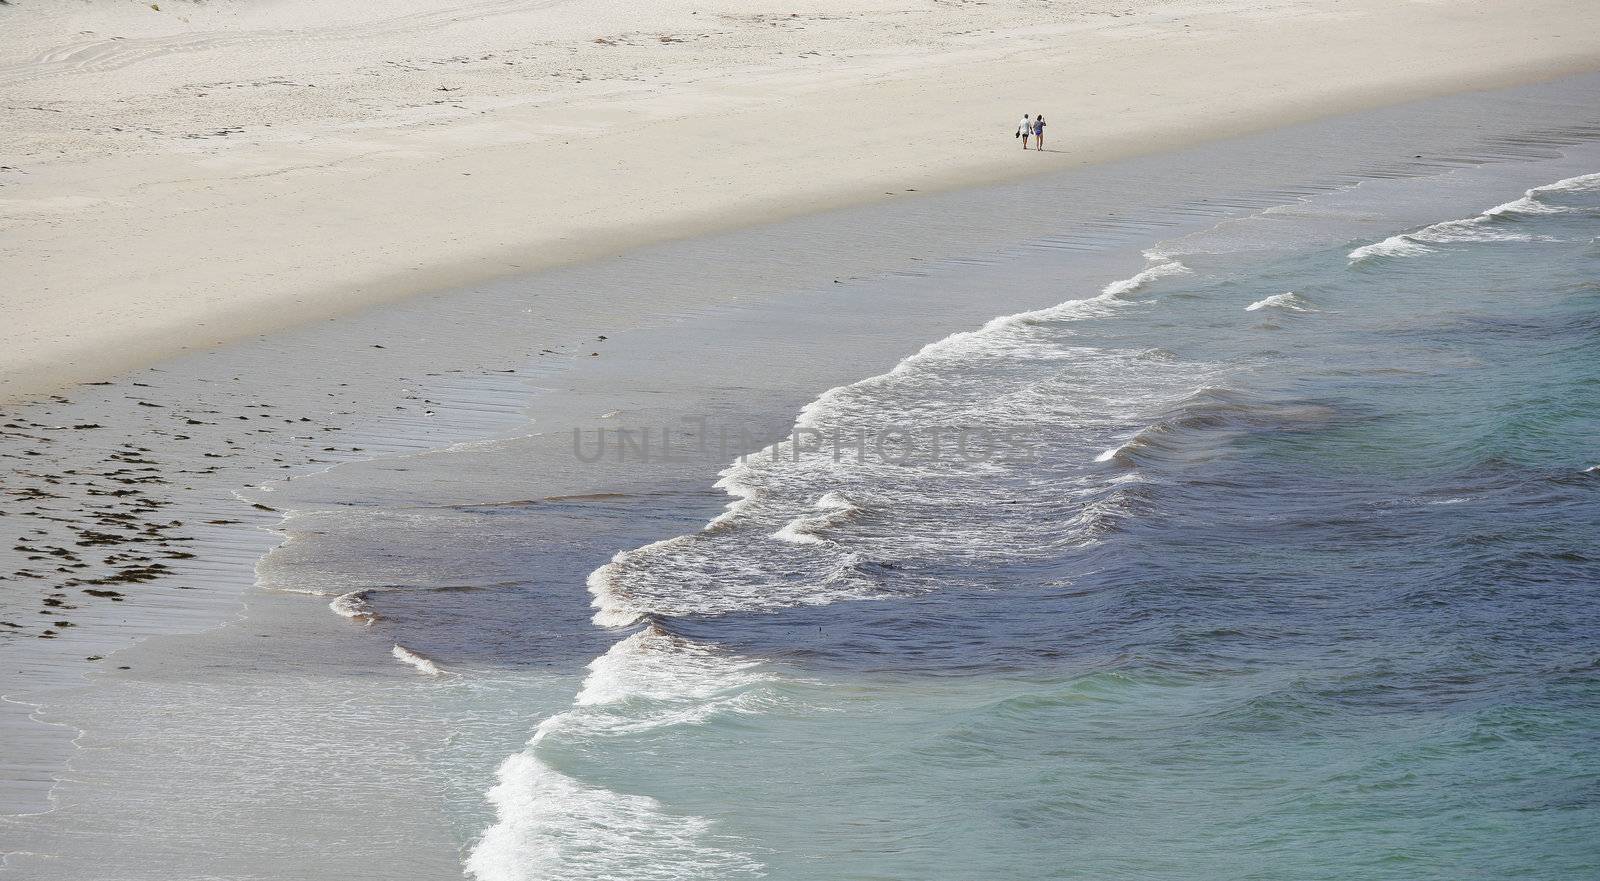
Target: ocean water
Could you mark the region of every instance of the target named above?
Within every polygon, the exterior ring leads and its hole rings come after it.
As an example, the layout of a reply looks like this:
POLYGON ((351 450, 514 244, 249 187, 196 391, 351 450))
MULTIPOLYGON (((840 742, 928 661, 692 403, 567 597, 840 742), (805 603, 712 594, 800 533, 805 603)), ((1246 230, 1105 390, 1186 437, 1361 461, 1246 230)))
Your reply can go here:
MULTIPOLYGON (((1574 879, 1600 874, 1600 551, 1600 174, 1552 181, 1502 205, 1365 242, 1263 234, 1242 221, 1159 245, 1139 273, 1051 308, 1007 316, 928 345, 884 374, 830 390, 800 412, 796 437, 729 465, 718 483, 731 501, 704 529, 623 552, 588 577, 597 624, 617 629, 618 642, 592 662, 570 708, 542 719, 530 744, 504 761, 489 797, 497 817, 467 856, 468 871, 484 881, 544 878, 1574 879)), ((1291 228, 1338 209, 1307 202, 1248 220, 1291 228)))

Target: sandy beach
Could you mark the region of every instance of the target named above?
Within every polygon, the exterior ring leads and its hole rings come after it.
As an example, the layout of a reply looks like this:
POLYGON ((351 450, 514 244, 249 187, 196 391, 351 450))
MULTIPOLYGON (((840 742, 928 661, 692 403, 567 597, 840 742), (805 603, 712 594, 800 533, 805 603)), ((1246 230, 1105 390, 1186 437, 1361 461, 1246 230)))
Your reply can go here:
POLYGON ((1019 878, 1392 880, 1479 875, 1562 881, 1597 875, 1593 553, 1600 192, 1600 42, 1589 2, 806 0, 785 7, 566 0, 0 0, 0 526, 0 877, 76 881, 474 878, 478 881, 1019 878), (1011 131, 1024 109, 1050 119, 1048 150, 1022 153, 1011 131), (966 455, 965 438, 1031 438, 1028 456, 966 455))
POLYGON ((424 292, 617 253, 637 245, 821 210, 1055 170, 1417 97, 1537 80, 1600 66, 1600 37, 1582 0, 1482 5, 1388 0, 1050 4, 804 2, 766 12, 726 3, 608 4, 532 2, 264 3, 175 1, 163 4, 19 2, 0 8, 0 124, 7 133, 0 183, 0 277, 0 394, 19 397, 109 375, 171 355, 424 292), (1009 134, 1022 109, 1048 113, 1051 150, 1022 157, 1009 134))

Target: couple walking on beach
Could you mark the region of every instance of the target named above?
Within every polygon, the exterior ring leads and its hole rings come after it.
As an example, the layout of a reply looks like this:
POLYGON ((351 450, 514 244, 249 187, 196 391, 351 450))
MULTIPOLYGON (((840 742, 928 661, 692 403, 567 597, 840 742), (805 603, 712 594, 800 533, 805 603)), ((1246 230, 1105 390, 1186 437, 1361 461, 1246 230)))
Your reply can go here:
POLYGON ((1029 114, 1024 114, 1018 127, 1016 136, 1020 136, 1023 150, 1028 149, 1028 142, 1031 134, 1036 140, 1036 150, 1043 150, 1044 134, 1046 123, 1041 113, 1031 120, 1029 114))

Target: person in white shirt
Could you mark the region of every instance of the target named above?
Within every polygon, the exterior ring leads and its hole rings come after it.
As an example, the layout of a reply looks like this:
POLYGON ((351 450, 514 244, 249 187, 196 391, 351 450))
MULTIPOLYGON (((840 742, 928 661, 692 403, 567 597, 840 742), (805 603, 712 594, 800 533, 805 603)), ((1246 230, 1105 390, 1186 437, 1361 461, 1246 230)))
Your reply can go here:
POLYGON ((1018 129, 1022 143, 1022 149, 1026 150, 1028 147, 1028 140, 1032 132, 1033 127, 1032 122, 1028 114, 1024 114, 1018 129))

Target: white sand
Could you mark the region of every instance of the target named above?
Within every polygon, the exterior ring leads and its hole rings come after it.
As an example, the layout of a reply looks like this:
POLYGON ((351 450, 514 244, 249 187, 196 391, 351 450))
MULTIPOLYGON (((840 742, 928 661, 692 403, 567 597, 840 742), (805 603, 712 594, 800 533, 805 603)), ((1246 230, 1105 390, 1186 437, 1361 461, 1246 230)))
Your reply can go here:
POLYGON ((0 343, 0 398, 112 374, 165 355, 447 286, 614 253, 637 244, 842 205, 1050 170, 1402 100, 1600 69, 1593 0, 1442 0, 1195 0, 1171 5, 1140 0, 797 0, 778 6, 742 6, 727 0, 672 0, 646 5, 603 0, 169 0, 14 0, 0 9, 0 343), (1023 110, 1047 114, 1051 153, 1021 155, 1010 131, 1023 110))

